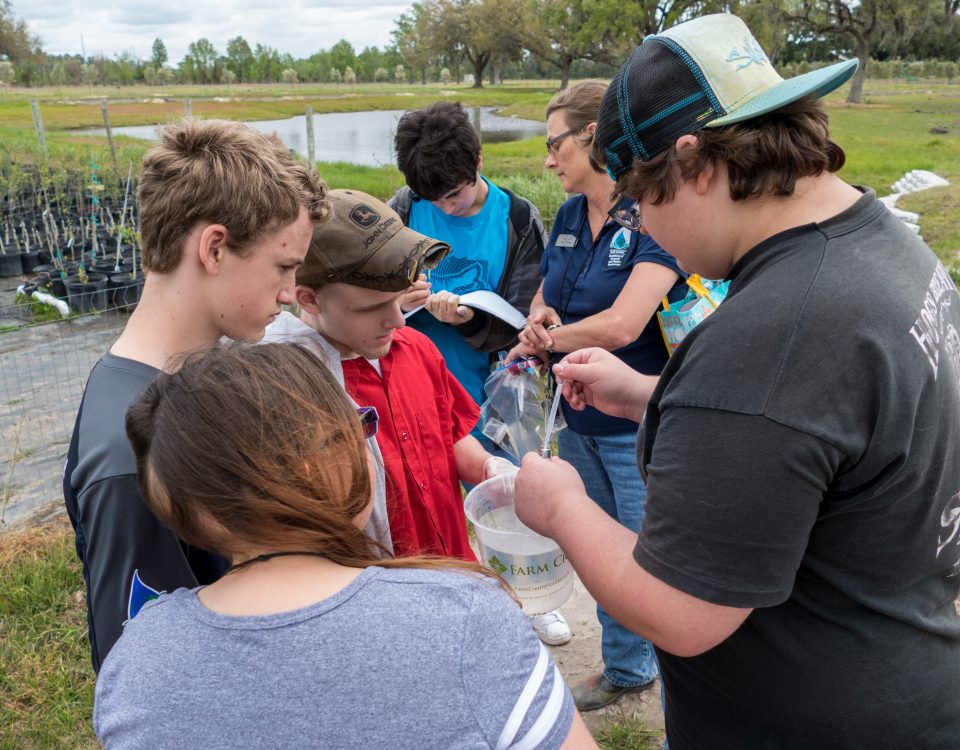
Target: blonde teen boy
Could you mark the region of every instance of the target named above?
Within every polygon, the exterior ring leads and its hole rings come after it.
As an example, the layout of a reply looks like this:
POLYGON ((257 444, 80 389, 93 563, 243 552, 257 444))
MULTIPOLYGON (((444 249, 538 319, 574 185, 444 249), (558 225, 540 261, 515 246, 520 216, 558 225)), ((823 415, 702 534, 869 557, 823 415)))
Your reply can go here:
POLYGON ((313 172, 297 162, 276 136, 266 136, 238 122, 189 120, 160 129, 160 143, 144 156, 139 191, 139 211, 145 284, 141 300, 119 338, 90 373, 75 425, 64 474, 64 499, 75 533, 87 591, 88 630, 93 667, 97 671, 128 619, 134 617, 144 603, 161 592, 213 582, 227 567, 219 556, 186 545, 156 519, 144 503, 137 487, 136 464, 124 427, 127 407, 174 356, 213 347, 221 337, 256 342, 280 312, 280 305, 294 302, 295 273, 307 250, 314 225, 327 215, 326 188, 313 172))

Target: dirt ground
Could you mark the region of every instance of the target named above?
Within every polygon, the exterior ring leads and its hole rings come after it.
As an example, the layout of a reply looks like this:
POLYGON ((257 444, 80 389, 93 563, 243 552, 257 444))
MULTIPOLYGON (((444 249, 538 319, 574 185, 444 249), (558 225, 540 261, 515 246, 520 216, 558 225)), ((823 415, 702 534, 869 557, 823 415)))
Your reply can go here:
MULTIPOLYGON (((552 655, 567 683, 572 687, 584 679, 601 671, 603 667, 600 651, 600 625, 596 615, 595 602, 577 578, 574 583, 574 594, 560 610, 571 627, 573 638, 569 643, 550 648, 552 655)), ((619 722, 626 718, 641 721, 647 729, 663 732, 664 724, 660 695, 660 682, 651 690, 626 695, 613 705, 595 711, 584 713, 583 718, 590 729, 596 729, 606 722, 619 722)))

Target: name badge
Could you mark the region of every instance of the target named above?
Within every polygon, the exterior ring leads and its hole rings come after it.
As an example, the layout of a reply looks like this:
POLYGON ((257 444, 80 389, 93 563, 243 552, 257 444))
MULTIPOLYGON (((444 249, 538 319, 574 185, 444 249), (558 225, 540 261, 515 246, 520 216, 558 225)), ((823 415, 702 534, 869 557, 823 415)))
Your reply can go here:
POLYGON ((557 237, 556 244, 557 247, 571 248, 576 246, 578 243, 578 238, 571 234, 562 234, 557 237))

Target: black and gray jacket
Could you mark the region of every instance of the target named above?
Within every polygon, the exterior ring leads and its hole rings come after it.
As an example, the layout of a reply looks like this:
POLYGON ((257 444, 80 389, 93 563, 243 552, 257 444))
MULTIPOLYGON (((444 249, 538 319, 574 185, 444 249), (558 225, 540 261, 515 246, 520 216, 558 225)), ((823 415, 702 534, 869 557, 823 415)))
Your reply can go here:
MULTIPOLYGON (((530 304, 541 282, 540 263, 546 240, 546 233, 538 210, 531 202, 501 187, 510 199, 510 206, 507 237, 507 252, 503 272, 496 292, 525 315, 529 313, 530 304)), ((454 328, 470 346, 478 351, 493 352, 509 348, 517 341, 517 331, 505 322, 478 309, 471 320, 454 328)), ((414 196, 409 187, 403 187, 388 201, 388 205, 398 213, 404 224, 408 223, 412 202, 421 199, 414 196)))

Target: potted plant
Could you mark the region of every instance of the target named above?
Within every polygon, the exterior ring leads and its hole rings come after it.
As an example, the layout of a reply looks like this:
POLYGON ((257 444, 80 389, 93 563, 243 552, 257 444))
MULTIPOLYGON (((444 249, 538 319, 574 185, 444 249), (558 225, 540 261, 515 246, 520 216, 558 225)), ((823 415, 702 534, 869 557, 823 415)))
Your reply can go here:
POLYGON ((131 248, 131 266, 127 269, 110 275, 110 285, 113 290, 113 301, 118 309, 131 309, 135 307, 140 298, 143 288, 145 278, 137 262, 137 254, 136 249, 139 242, 139 233, 134 231, 132 227, 125 227, 120 229, 131 248))
POLYGON ((108 280, 105 275, 97 273, 88 273, 82 263, 78 266, 76 274, 67 276, 64 282, 70 307, 75 311, 81 313, 107 310, 109 304, 107 289, 108 280))

